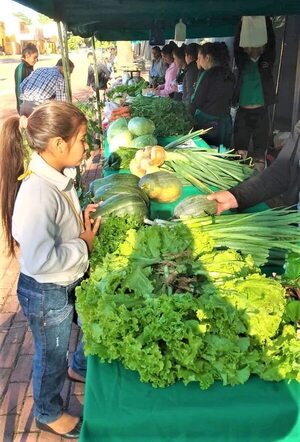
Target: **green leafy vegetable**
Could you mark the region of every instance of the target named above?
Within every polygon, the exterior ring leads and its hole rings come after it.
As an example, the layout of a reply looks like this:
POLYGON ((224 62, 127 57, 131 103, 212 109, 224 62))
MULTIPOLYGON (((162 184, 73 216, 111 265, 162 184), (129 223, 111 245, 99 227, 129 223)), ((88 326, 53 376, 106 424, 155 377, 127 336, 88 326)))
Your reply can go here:
POLYGON ((185 105, 182 103, 169 98, 154 98, 139 96, 138 95, 131 105, 131 116, 134 117, 142 116, 151 119, 155 125, 155 136, 160 137, 166 137, 186 134, 193 128, 193 121, 191 115, 185 105))
POLYGON ((243 258, 238 252, 231 250, 215 250, 215 244, 209 235, 198 230, 190 230, 181 223, 171 227, 154 226, 128 230, 125 239, 114 252, 103 257, 98 265, 94 262, 92 276, 77 289, 77 308, 82 320, 86 354, 96 354, 103 361, 121 360, 127 368, 138 371, 142 382, 151 382, 154 387, 166 387, 181 379, 186 384, 196 380, 203 389, 212 385, 215 380, 221 380, 224 385, 242 384, 254 373, 267 380, 296 379, 300 382, 300 341, 297 337, 297 324, 298 312, 291 313, 286 307, 288 302, 285 296, 285 290, 278 281, 262 275, 250 256, 243 258))

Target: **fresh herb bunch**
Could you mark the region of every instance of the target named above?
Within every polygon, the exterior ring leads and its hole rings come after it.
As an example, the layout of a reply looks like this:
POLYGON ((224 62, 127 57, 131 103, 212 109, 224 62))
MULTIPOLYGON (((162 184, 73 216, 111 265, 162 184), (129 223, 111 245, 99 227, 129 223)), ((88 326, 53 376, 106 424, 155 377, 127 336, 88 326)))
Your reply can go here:
POLYGON ((155 135, 158 137, 165 137, 183 135, 188 133, 192 129, 193 125, 192 117, 187 108, 182 102, 179 102, 169 98, 155 98, 139 96, 138 95, 131 105, 131 116, 133 117, 142 116, 151 119, 155 125, 155 135))
POLYGON ((126 368, 138 371, 142 382, 151 382, 154 387, 165 387, 179 380, 188 383, 196 380, 204 390, 219 379, 225 386, 245 383, 253 373, 266 380, 277 381, 284 379, 297 379, 300 383, 300 341, 297 337, 297 325, 286 312, 289 303, 285 296, 285 291, 279 282, 261 274, 250 257, 243 258, 238 252, 231 250, 216 251, 209 235, 200 231, 191 231, 182 224, 171 227, 152 226, 128 231, 125 241, 121 243, 115 252, 106 256, 93 270, 90 278, 77 289, 77 308, 82 320, 86 353, 98 356, 101 361, 120 360, 126 368))

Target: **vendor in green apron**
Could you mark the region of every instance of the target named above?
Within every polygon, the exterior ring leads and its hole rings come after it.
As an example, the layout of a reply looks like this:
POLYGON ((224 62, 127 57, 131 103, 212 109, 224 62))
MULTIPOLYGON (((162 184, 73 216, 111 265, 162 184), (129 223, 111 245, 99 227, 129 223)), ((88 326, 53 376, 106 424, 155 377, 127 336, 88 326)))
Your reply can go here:
POLYGON ((28 43, 22 50, 22 60, 20 64, 16 67, 15 72, 15 92, 17 104, 17 110, 19 114, 20 112, 21 103, 20 96, 20 86, 23 80, 30 75, 33 71, 34 66, 38 59, 38 50, 36 46, 32 43, 28 43))
POLYGON ((212 127, 211 131, 203 137, 209 144, 218 146, 222 144, 230 148, 232 128, 232 122, 230 113, 230 109, 234 88, 234 77, 229 67, 229 54, 227 46, 224 42, 216 42, 214 43, 206 43, 200 46, 198 50, 198 54, 197 65, 199 70, 201 69, 191 100, 190 108, 195 122, 195 128, 199 129, 212 127))

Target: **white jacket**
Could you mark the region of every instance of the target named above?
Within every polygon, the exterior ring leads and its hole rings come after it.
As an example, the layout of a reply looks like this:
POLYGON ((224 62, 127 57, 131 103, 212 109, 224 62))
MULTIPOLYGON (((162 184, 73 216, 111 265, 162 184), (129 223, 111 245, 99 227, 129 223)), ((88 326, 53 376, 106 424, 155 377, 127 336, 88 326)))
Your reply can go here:
POLYGON ((75 208, 80 217, 82 216, 79 201, 72 180, 47 164, 38 154, 34 153, 28 168, 33 173, 22 182, 15 203, 12 224, 12 233, 14 238, 20 246, 20 260, 21 272, 33 278, 40 283, 55 283, 61 285, 67 285, 73 283, 84 274, 88 267, 88 252, 86 244, 79 236, 82 229, 77 218, 68 201, 60 192, 65 192, 72 201, 75 208))

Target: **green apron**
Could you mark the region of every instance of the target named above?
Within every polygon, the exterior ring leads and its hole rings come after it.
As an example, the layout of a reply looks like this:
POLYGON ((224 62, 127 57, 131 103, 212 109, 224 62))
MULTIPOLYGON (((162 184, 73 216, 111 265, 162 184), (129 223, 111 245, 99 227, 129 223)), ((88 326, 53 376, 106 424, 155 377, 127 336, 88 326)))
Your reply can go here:
POLYGON ((18 113, 20 113, 20 109, 22 102, 20 99, 21 89, 20 91, 20 86, 22 81, 22 77, 23 63, 20 63, 17 69, 17 83, 16 87, 17 97, 17 107, 18 113))
MULTIPOLYGON (((229 147, 231 143, 232 125, 232 121, 231 117, 229 113, 219 116, 208 114, 204 112, 197 108, 194 115, 194 121, 197 129, 202 129, 208 128, 212 124, 214 128, 212 137, 208 132, 206 137, 206 141, 210 143, 210 138, 219 145, 223 144, 224 146, 229 147)), ((191 101, 193 101, 195 97, 198 88, 202 81, 206 71, 203 71, 200 75, 197 81, 194 92, 192 96, 191 101)))

